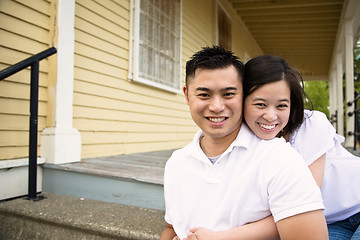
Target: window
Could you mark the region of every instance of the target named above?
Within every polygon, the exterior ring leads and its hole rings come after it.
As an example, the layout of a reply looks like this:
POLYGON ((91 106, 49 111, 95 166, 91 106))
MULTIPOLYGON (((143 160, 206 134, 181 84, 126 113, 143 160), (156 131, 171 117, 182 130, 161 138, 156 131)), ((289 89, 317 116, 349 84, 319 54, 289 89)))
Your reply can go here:
POLYGON ((171 91, 176 92, 180 92, 181 76, 181 41, 181 0, 133 0, 132 11, 132 24, 131 57, 129 79, 171 91))
POLYGON ((224 10, 220 5, 218 5, 217 10, 217 20, 218 26, 217 24, 218 30, 218 44, 227 50, 232 50, 232 40, 231 42, 232 36, 231 32, 232 30, 232 24, 230 19, 224 10))

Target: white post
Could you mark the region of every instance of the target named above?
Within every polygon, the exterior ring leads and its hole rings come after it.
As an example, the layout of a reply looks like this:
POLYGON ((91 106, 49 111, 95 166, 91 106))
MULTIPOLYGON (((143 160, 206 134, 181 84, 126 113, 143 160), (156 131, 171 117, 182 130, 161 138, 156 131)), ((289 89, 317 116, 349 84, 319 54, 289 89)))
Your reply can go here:
POLYGON ((343 77, 343 69, 342 56, 341 52, 337 52, 336 59, 337 64, 335 65, 337 66, 336 70, 337 74, 336 78, 337 92, 338 97, 337 98, 337 110, 338 110, 337 114, 338 128, 337 130, 339 135, 345 136, 344 135, 344 121, 343 114, 344 116, 343 105, 343 81, 342 83, 343 77))
MULTIPOLYGON (((352 19, 345 21, 345 66, 346 88, 346 103, 353 101, 354 97, 354 77, 353 44, 353 31, 352 27, 353 23, 352 19)), ((347 133, 354 132, 354 115, 350 116, 347 114, 354 111, 354 103, 350 106, 347 105, 346 122, 346 140, 345 145, 348 147, 353 146, 354 142, 354 136, 347 133)))
MULTIPOLYGON (((334 115, 335 115, 337 108, 337 95, 336 76, 336 71, 332 69, 331 69, 329 73, 329 103, 330 107, 329 111, 330 115, 329 117, 331 117, 334 115)), ((336 127, 335 123, 334 125, 333 123, 334 127, 336 127)))
POLYGON ((74 66, 74 43, 75 39, 74 30, 75 6, 75 0, 58 0, 53 4, 57 8, 55 25, 57 25, 57 34, 53 35, 58 37, 55 41, 57 44, 57 65, 55 70, 56 74, 53 86, 49 86, 49 98, 52 98, 51 106, 53 113, 54 122, 52 127, 44 129, 41 135, 41 144, 40 151, 41 157, 45 158, 47 163, 57 164, 80 161, 81 157, 81 137, 79 132, 72 127, 73 115, 73 104, 74 66))

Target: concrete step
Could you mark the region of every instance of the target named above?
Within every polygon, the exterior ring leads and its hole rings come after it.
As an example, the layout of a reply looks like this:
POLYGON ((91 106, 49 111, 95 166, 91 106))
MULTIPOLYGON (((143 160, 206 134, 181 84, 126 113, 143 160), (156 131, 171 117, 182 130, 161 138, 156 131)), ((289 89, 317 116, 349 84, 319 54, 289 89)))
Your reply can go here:
POLYGON ((142 239, 146 240, 159 239, 161 232, 166 224, 164 220, 164 211, 106 202, 66 196, 49 193, 42 193, 45 199, 38 201, 33 201, 20 198, 0 202, 0 240, 22 240, 26 239, 37 240, 49 239, 50 240, 80 240, 84 239, 88 240, 126 239, 142 239))
POLYGON ((165 163, 174 150, 159 151, 106 157, 88 159, 84 159, 80 162, 74 163, 56 165, 48 164, 43 164, 43 191, 58 194, 104 201, 160 210, 164 210, 163 183, 163 178, 165 163))

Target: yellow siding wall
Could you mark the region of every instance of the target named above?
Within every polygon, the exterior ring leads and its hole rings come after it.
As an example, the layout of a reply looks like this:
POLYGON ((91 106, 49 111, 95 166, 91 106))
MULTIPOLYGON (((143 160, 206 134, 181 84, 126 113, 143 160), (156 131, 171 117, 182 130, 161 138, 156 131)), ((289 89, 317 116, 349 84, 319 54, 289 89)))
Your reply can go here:
MULTIPOLYGON (((50 2, 41 0, 34 1, 22 0, 15 1, 9 0, 0 0, 0 69, 2 70, 22 60, 49 48, 49 44, 50 36, 49 32, 50 20, 50 2)), ((23 158, 28 156, 28 140, 29 118, 30 78, 30 70, 26 69, 4 80, 0 81, 0 160, 7 159, 23 158)), ((39 134, 46 124, 47 104, 48 59, 45 59, 40 62, 39 91, 39 115, 38 124, 39 134)))
POLYGON ((264 53, 261 50, 244 24, 230 4, 227 0, 218 0, 219 3, 225 10, 230 17, 232 22, 232 51, 245 63, 251 58, 255 57, 264 53))
POLYGON ((214 0, 183 0, 182 17, 182 50, 183 68, 185 68, 185 64, 188 59, 197 51, 201 49, 201 47, 214 45, 215 30, 214 25, 215 22, 214 17, 214 0))
POLYGON ((111 1, 77 0, 75 10, 75 56, 74 109, 74 127, 81 131, 82 143, 82 158, 129 153, 151 151, 181 147, 188 143, 196 129, 189 115, 187 106, 182 94, 175 94, 128 81, 130 22, 130 0, 111 1))
MULTIPOLYGON (((80 131, 82 140, 82 158, 179 148, 190 142, 197 128, 191 119, 183 94, 176 94, 128 81, 130 24, 130 0, 76 0, 75 13, 75 33, 73 127, 80 131)), ((51 0, 0 0, 0 70, 48 48, 53 40, 52 31, 53 20, 51 0)), ((29 96, 29 69, 0 82, 0 160, 28 157, 29 96)), ((204 47, 215 44, 215 11, 217 2, 213 0, 182 0, 182 68, 184 80, 185 64, 192 54, 204 47)), ((219 0, 232 19, 233 33, 233 51, 241 57, 262 54, 236 14, 226 0, 219 0)), ((53 109, 48 108, 47 87, 55 81, 49 74, 49 62, 46 58, 40 63, 39 116, 39 133, 46 127, 53 127, 53 109)))

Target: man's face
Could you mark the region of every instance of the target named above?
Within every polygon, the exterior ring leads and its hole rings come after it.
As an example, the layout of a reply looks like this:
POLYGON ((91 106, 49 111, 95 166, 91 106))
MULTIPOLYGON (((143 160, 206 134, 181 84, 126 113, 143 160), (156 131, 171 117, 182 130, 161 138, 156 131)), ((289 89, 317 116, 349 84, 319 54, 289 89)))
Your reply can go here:
POLYGON ((209 138, 215 140, 219 140, 227 138, 235 139, 241 126, 242 118, 242 100, 243 92, 241 80, 236 70, 232 65, 227 68, 223 68, 211 70, 209 69, 198 69, 196 70, 194 79, 190 80, 187 89, 185 85, 183 89, 189 106, 191 115, 195 123, 203 130, 204 138, 209 138))

